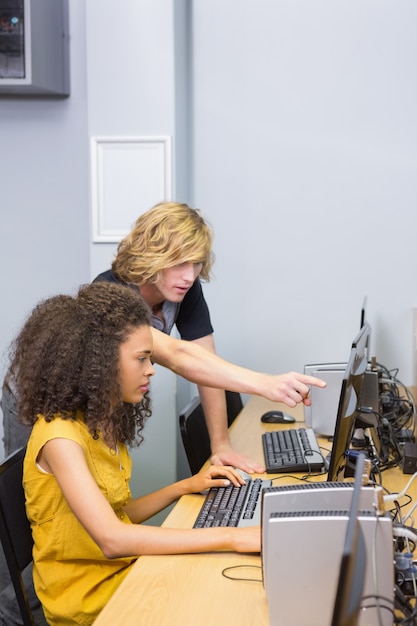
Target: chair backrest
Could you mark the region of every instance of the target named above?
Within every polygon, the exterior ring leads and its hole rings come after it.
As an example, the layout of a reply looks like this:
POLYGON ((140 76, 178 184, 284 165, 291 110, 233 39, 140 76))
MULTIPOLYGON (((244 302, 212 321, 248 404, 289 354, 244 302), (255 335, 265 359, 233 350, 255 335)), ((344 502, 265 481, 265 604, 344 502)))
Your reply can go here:
POLYGON ((28 440, 33 427, 20 423, 18 415, 18 401, 12 384, 4 381, 2 386, 0 403, 3 416, 3 426, 4 434, 3 439, 5 456, 7 456, 19 448, 26 446, 28 440))
MULTIPOLYGON (((196 474, 211 455, 210 440, 202 404, 197 396, 186 406, 180 414, 179 419, 180 430, 183 443, 189 466, 192 474, 196 474)), ((236 417, 243 407, 243 403, 240 394, 236 392, 226 391, 226 398, 228 425, 230 427, 236 417)))
POLYGON ((230 391, 226 391, 226 400, 227 410, 228 426, 230 427, 234 420, 243 408, 243 402, 240 393, 230 391))
POLYGON ((12 582, 23 621, 24 626, 31 626, 35 624, 34 618, 31 610, 26 590, 22 577, 22 572, 32 561, 33 540, 30 525, 26 515, 25 504, 25 496, 22 482, 23 476, 23 464, 25 453, 25 448, 19 448, 0 463, 0 538, 12 582))

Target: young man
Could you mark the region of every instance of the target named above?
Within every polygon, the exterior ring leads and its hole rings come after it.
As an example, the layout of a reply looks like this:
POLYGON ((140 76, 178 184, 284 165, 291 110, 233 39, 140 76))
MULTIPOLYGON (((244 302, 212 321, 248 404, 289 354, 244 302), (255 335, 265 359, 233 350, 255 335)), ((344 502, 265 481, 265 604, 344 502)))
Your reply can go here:
POLYGON ((96 281, 106 281, 124 284, 138 291, 152 309, 154 361, 197 384, 210 436, 213 463, 219 465, 231 465, 249 472, 264 472, 264 466, 246 457, 231 447, 228 431, 224 389, 263 396, 271 400, 283 402, 292 407, 301 402, 309 404, 309 385, 326 386, 319 379, 296 373, 272 376, 242 368, 226 361, 216 355, 212 324, 200 281, 209 281, 213 259, 212 248, 212 231, 199 212, 185 204, 168 202, 158 204, 137 219, 132 230, 120 244, 111 269, 97 276, 96 281), (183 342, 169 336, 175 324, 183 342))

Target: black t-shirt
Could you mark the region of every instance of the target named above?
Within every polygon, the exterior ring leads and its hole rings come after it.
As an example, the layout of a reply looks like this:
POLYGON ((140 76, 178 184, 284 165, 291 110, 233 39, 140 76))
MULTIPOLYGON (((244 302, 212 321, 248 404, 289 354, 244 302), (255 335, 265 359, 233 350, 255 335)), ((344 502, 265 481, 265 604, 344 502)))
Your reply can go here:
MULTIPOLYGON (((182 302, 177 304, 173 303, 165 302, 166 311, 163 311, 168 322, 164 327, 159 318, 152 316, 152 325, 166 334, 170 334, 173 324, 175 324, 182 339, 189 340, 198 339, 213 333, 208 306, 204 297, 200 281, 197 279, 185 296, 182 302), (171 318, 171 324, 169 318, 171 318)), ((125 285, 139 291, 136 285, 125 283, 116 277, 111 269, 98 275, 93 282, 100 281, 106 281, 125 285)))

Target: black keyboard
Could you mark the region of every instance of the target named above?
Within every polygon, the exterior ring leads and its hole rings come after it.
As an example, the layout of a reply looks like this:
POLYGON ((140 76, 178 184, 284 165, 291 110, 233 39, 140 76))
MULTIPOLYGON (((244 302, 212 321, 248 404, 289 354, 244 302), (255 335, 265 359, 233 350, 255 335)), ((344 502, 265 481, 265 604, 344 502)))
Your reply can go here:
POLYGON ((226 487, 212 487, 206 496, 197 518, 194 524, 194 528, 237 526, 260 525, 261 494, 261 490, 266 487, 271 487, 271 480, 254 479, 247 477, 243 486, 236 487, 232 484, 226 487))
POLYGON ((313 429, 309 428, 285 429, 262 433, 262 439, 266 469, 267 473, 308 472, 322 472, 325 468, 325 463, 316 439, 313 429))

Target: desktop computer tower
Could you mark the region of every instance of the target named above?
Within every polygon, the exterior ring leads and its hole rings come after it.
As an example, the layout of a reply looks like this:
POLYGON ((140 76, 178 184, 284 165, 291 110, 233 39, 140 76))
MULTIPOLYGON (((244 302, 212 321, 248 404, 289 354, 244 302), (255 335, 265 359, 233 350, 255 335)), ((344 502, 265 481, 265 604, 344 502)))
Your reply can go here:
MULTIPOLYGON (((305 365, 304 374, 324 379, 327 384, 326 388, 311 387, 310 392, 311 406, 304 406, 304 417, 306 426, 312 428, 315 433, 327 436, 333 436, 335 429, 342 383, 347 363, 330 363, 326 364, 305 365)), ((369 422, 369 426, 377 426, 377 416, 379 409, 379 382, 377 370, 368 369, 365 373, 360 398, 358 398, 359 409, 364 407, 365 411, 358 411, 358 416, 369 422)))
MULTIPOLYGON (((295 513, 291 512, 272 513, 266 522, 266 540, 263 550, 264 568, 267 574, 265 587, 271 626, 330 626, 335 601, 345 534, 348 521, 348 512, 326 511, 315 511, 295 513)), ((365 541, 366 551, 365 578, 358 626, 392 626, 392 616, 394 589, 394 567, 392 521, 389 515, 379 516, 371 512, 361 512, 358 517, 365 541)))
MULTIPOLYGON (((350 505, 354 486, 354 482, 318 482, 281 486, 272 486, 262 490, 261 517, 262 539, 262 562, 264 587, 266 587, 269 575, 266 558, 269 553, 268 536, 270 529, 268 521, 273 513, 305 513, 319 511, 348 510, 350 505)), ((383 491, 381 487, 362 486, 360 498, 360 510, 369 512, 380 513, 384 512, 383 491)))
POLYGON ((311 406, 304 406, 304 417, 306 426, 312 428, 315 433, 331 437, 334 433, 342 382, 347 363, 328 363, 326 364, 315 364, 305 365, 304 370, 304 374, 320 378, 328 384, 325 388, 311 387, 310 390, 311 406))

